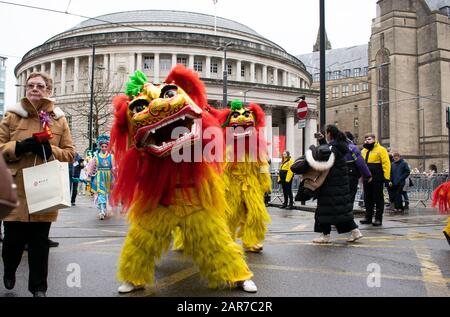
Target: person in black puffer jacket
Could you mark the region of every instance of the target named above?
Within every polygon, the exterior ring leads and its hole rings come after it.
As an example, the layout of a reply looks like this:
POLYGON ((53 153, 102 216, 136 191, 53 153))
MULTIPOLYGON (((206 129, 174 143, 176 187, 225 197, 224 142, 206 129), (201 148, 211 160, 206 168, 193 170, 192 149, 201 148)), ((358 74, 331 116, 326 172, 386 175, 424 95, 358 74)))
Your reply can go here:
MULTIPOLYGON (((329 142, 327 146, 321 145, 319 148, 319 158, 320 162, 307 160, 313 169, 317 164, 323 164, 325 160, 329 166, 328 174, 322 186, 318 189, 317 198, 317 208, 315 214, 315 221, 314 232, 321 232, 321 236, 313 240, 314 243, 329 243, 330 239, 331 225, 335 226, 339 234, 349 232, 351 232, 351 237, 346 241, 353 242, 363 237, 354 220, 352 196, 350 192, 348 172, 345 155, 348 150, 345 134, 339 130, 333 125, 326 126, 326 137, 329 142)), ((320 144, 326 144, 324 137, 319 138, 320 144)))

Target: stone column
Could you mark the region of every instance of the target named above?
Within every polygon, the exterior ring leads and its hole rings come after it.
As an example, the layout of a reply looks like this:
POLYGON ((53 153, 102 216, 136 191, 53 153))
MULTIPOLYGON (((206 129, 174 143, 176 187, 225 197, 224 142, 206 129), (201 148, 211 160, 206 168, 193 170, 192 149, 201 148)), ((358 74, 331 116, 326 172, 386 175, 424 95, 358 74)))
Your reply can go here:
POLYGON ((160 57, 159 53, 154 53, 154 77, 153 81, 156 83, 160 82, 159 81, 160 72, 159 74, 160 67, 160 57))
POLYGON ((309 108, 313 108, 309 110, 308 111, 308 118, 306 122, 305 133, 305 149, 307 149, 312 145, 316 145, 317 141, 314 137, 314 133, 317 133, 317 123, 318 115, 317 106, 310 103, 311 101, 306 100, 309 106, 309 108))
POLYGON ((102 69, 103 77, 103 82, 106 83, 108 81, 109 77, 109 73, 110 73, 109 69, 108 58, 108 54, 104 54, 103 57, 103 71, 102 69))
POLYGON ((242 64, 241 60, 237 60, 236 63, 236 81, 241 81, 242 79, 241 74, 241 70, 242 64))
POLYGON ((115 61, 115 56, 114 54, 110 54, 109 57, 109 79, 112 83, 114 81, 116 76, 115 61))
POLYGON ((137 53, 137 59, 136 66, 137 70, 141 70, 141 71, 143 70, 142 57, 142 53, 137 53))
POLYGON ((22 83, 21 90, 21 94, 19 99, 25 96, 26 92, 26 88, 25 86, 26 84, 27 74, 26 72, 22 72, 21 85, 22 83))
POLYGON ((288 87, 288 75, 287 71, 283 71, 282 74, 283 75, 282 80, 282 86, 286 87, 287 85, 288 87))
POLYGON ((61 64, 61 74, 60 89, 60 93, 61 95, 65 95, 66 91, 66 77, 67 61, 66 59, 62 59, 61 64))
POLYGON ((55 61, 52 61, 50 65, 50 76, 55 83, 55 61))
POLYGON ((45 63, 43 63, 42 65, 41 63, 40 72, 41 72, 45 73, 46 71, 45 63))
POLYGON ((206 66, 205 73, 205 77, 207 78, 211 78, 211 58, 210 56, 206 56, 206 63, 205 68, 206 66))
POLYGON ((21 98, 22 97, 21 92, 22 87, 21 84, 22 79, 22 75, 19 75, 16 80, 16 101, 19 101, 21 98))
POLYGON ((262 72, 262 82, 263 84, 267 84, 268 83, 267 74, 267 65, 263 65, 262 72))
POLYGON ((255 63, 251 62, 253 63, 250 63, 250 81, 251 83, 255 83, 256 82, 255 69, 255 63))
POLYGON ((273 70, 273 78, 274 80, 273 85, 278 85, 278 70, 279 69, 275 68, 273 70))
POLYGON ((192 69, 194 68, 194 55, 189 55, 188 67, 192 69))
MULTIPOLYGON (((89 83, 92 81, 92 55, 89 55, 88 58, 88 74, 87 72, 86 77, 88 82, 89 83)), ((90 84, 89 84, 88 84, 88 89, 90 89, 90 84)))
POLYGON ((171 59, 172 59, 171 64, 171 66, 172 68, 177 65, 177 54, 172 54, 171 59))
POLYGON ((79 92, 79 58, 78 56, 74 58, 74 69, 73 80, 74 86, 73 86, 74 91, 72 92, 77 93, 79 92))
POLYGON ((38 71, 37 66, 33 66, 33 72, 37 72, 38 71))
POLYGON ((133 52, 134 53, 129 53, 129 73, 130 75, 134 73, 136 69, 135 64, 135 53, 133 52))
POLYGON ((273 149, 272 148, 272 134, 272 113, 273 107, 271 106, 266 106, 264 107, 265 115, 265 128, 264 135, 266 140, 268 144, 268 154, 270 159, 272 160, 273 149))
POLYGON ((292 108, 287 108, 285 109, 286 121, 286 150, 290 152, 291 156, 292 157, 296 157, 295 154, 295 119, 295 115, 296 109, 292 108))

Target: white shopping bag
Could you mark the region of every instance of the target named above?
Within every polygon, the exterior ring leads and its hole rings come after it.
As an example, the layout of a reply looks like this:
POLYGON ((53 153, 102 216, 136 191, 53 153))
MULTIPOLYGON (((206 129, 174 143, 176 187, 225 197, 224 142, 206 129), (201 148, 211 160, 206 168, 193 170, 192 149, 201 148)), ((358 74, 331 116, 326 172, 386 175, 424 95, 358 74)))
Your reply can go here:
POLYGON ((69 178, 68 163, 65 163, 55 160, 43 164, 28 168, 23 169, 23 174, 25 193, 29 211, 30 214, 37 213, 43 213, 57 209, 70 207, 70 183, 69 178))

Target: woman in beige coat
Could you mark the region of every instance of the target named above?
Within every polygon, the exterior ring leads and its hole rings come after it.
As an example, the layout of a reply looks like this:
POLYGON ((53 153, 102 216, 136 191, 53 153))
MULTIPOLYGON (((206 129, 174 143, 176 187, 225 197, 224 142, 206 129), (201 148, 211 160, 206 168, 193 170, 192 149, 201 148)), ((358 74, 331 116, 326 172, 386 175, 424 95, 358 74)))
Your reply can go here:
POLYGON ((7 289, 12 289, 15 284, 15 275, 17 268, 20 263, 25 245, 28 245, 29 278, 28 289, 35 296, 45 296, 47 289, 48 257, 49 253, 48 237, 51 223, 57 219, 58 210, 39 215, 29 214, 25 195, 22 170, 25 168, 44 163, 44 153, 51 161, 54 157, 58 160, 64 162, 72 162, 75 153, 70 132, 67 121, 61 109, 54 106, 53 100, 48 98, 52 91, 52 80, 47 74, 32 72, 26 80, 26 97, 22 98, 20 102, 9 108, 0 124, 0 148, 17 185, 17 189, 20 205, 8 216, 4 218, 4 238, 2 252, 2 256, 4 264, 4 284, 7 289), (40 143, 32 137, 33 133, 43 131, 42 118, 46 113, 50 119, 50 127, 53 137, 46 141, 40 143))

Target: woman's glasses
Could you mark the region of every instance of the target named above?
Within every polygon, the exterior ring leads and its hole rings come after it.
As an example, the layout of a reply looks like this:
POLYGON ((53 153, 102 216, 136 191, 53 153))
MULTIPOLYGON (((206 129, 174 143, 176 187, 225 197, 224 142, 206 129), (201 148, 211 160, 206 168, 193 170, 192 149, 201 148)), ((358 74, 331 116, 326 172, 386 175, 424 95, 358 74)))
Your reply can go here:
POLYGON ((27 84, 26 87, 27 90, 31 90, 35 88, 36 86, 36 89, 41 90, 45 90, 46 86, 42 84, 27 84))

